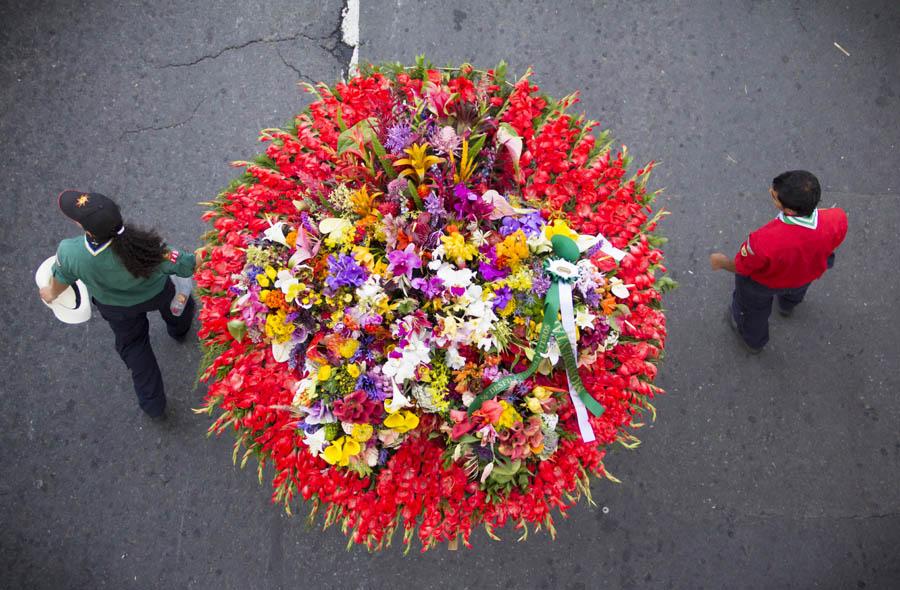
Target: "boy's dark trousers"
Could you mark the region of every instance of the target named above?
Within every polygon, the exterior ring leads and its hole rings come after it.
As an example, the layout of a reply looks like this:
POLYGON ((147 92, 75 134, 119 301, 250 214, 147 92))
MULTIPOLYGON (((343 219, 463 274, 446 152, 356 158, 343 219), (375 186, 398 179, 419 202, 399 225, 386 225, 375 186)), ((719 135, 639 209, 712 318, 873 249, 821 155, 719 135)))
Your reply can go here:
POLYGON ((159 311, 166 324, 168 335, 177 340, 182 340, 190 329, 194 308, 194 299, 190 298, 181 316, 174 316, 169 308, 176 291, 172 280, 167 280, 164 289, 156 296, 142 303, 128 307, 108 305, 93 300, 102 316, 109 324, 114 333, 116 350, 131 372, 134 386, 141 409, 151 417, 159 417, 165 412, 166 400, 162 376, 149 339, 149 323, 146 312, 159 311))
POLYGON ((735 287, 732 300, 731 310, 740 334, 749 347, 756 348, 763 348, 769 340, 768 319, 772 309, 773 298, 777 297, 779 307, 787 313, 803 300, 809 285, 788 289, 773 289, 765 286, 745 276, 735 274, 735 287))

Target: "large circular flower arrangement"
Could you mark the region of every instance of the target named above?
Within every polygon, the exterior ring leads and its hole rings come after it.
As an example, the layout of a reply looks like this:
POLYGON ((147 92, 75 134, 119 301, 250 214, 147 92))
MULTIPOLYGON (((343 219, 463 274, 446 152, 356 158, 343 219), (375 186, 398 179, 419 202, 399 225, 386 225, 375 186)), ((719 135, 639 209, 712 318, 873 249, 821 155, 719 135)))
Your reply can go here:
POLYGON ((638 442, 632 433, 658 389, 652 382, 667 333, 659 295, 669 284, 653 230, 662 212, 652 215, 646 184, 653 163, 626 180, 627 151, 612 152, 607 134, 592 135, 596 122, 566 114, 576 95, 557 100, 541 95, 526 75, 513 84, 505 80, 505 65, 483 72, 468 66, 436 69, 420 60, 415 67, 369 66, 346 84, 309 86, 317 99, 285 129, 262 130, 266 153, 243 165, 247 172, 209 204, 208 254, 196 279, 203 300, 200 335, 207 349, 201 373, 210 382, 204 410, 216 416, 210 432, 236 431, 235 460, 244 447, 242 465, 252 456, 275 469, 273 498, 288 509, 298 495, 330 524, 339 522, 351 541, 376 549, 386 546, 400 527, 407 548, 417 531, 424 550, 444 541, 468 541, 474 526, 483 524, 489 533, 510 522, 527 535, 528 527, 554 529, 553 509, 563 513, 589 490, 590 476, 608 476, 602 464, 606 447, 618 441, 629 448, 638 442))

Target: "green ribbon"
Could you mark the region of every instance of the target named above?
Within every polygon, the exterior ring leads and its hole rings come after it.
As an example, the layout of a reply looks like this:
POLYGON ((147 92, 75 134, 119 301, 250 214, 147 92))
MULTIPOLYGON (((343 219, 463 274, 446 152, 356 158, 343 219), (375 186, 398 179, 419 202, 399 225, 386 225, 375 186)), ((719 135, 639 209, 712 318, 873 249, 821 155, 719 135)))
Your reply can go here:
POLYGON ((599 417, 604 411, 604 407, 588 393, 580 379, 577 367, 577 358, 559 318, 560 305, 559 286, 560 279, 554 276, 554 280, 547 292, 544 302, 544 312, 542 326, 531 363, 525 371, 505 376, 493 383, 473 400, 468 409, 469 415, 478 410, 486 400, 490 399, 532 376, 537 370, 548 349, 551 336, 556 338, 566 370, 571 388, 581 400, 592 415, 599 417))

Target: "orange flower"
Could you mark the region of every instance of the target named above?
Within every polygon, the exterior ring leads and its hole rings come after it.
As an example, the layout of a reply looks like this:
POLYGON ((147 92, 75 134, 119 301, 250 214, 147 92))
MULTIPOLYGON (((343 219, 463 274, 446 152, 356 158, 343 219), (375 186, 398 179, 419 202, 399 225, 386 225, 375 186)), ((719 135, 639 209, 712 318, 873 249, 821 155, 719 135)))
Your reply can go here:
POLYGON ((268 290, 265 295, 264 302, 267 306, 273 309, 289 309, 284 298, 284 294, 279 290, 268 290))
POLYGON ((614 296, 608 294, 602 301, 602 310, 604 315, 611 315, 616 309, 617 304, 614 296))

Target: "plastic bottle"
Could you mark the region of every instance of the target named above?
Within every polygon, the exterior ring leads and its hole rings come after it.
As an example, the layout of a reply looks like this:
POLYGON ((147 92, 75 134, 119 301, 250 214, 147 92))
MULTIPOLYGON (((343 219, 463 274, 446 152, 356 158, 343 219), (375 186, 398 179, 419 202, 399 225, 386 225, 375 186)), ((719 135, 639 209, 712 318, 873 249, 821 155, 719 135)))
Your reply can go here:
POLYGON ((182 314, 189 299, 193 288, 193 282, 192 278, 184 278, 173 275, 171 278, 175 286, 176 292, 170 303, 170 310, 173 315, 178 316, 182 314))

